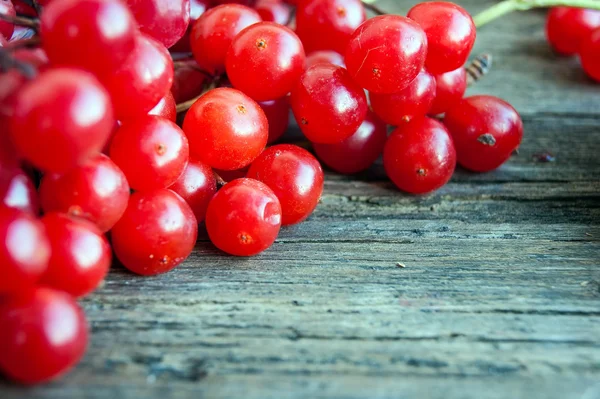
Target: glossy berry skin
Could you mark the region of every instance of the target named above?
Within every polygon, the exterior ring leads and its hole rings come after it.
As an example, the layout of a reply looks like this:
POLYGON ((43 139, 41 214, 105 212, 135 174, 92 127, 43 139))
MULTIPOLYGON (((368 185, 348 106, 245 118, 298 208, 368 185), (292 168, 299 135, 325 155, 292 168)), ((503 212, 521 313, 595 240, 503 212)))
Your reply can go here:
POLYGON ((281 226, 282 212, 280 203, 276 195, 267 185, 254 179, 242 178, 233 181, 225 185, 212 199, 207 210, 206 226, 210 239, 215 246, 226 253, 237 256, 252 256, 264 251, 272 245, 276 239, 281 226))
POLYGON ((209 202, 217 191, 217 184, 214 172, 208 165, 194 159, 190 159, 183 173, 178 179, 169 189, 180 195, 185 200, 192 210, 198 223, 204 221, 209 202))
POLYGON ((271 22, 262 22, 252 25, 242 31, 234 38, 226 58, 226 73, 233 86, 257 101, 266 101, 280 98, 288 94, 299 79, 304 70, 305 56, 302 44, 294 32, 288 28, 271 22))
POLYGON ((591 34, 582 44, 580 50, 580 56, 582 65, 588 76, 598 82, 600 82, 600 28, 591 34))
POLYGON ((0 207, 9 207, 19 209, 33 215, 39 214, 39 202, 36 189, 30 177, 20 168, 16 166, 6 166, 0 165, 0 207))
POLYGON ((232 41, 237 34, 247 27, 253 24, 261 21, 260 15, 254 10, 246 6, 235 4, 226 4, 211 9, 198 18, 193 27, 190 39, 193 54, 200 68, 210 73, 222 73, 225 69, 225 60, 232 41))
POLYGON ((292 91, 290 99, 292 111, 299 126, 304 134, 313 143, 338 143, 350 137, 358 128, 364 120, 367 110, 367 103, 365 94, 362 88, 355 83, 345 69, 331 64, 318 64, 307 69, 296 86, 292 91))
POLYGON ((311 52, 319 50, 333 50, 344 54, 352 33, 366 20, 365 10, 360 0, 302 0, 298 2, 296 17, 297 32, 305 46, 307 52, 311 52))
MULTIPOLYGON (((10 39, 13 33, 14 29, 14 24, 0 19, 0 36, 3 36, 6 40, 10 39)), ((0 13, 5 15, 12 16, 16 16, 16 12, 14 6, 10 0, 0 0, 0 13)))
POLYGON ((240 169, 228 171, 214 169, 214 171, 218 176, 221 179, 225 182, 230 182, 237 179, 246 177, 246 175, 250 167, 250 165, 240 169))
POLYGON ((464 96, 467 86, 467 74, 464 67, 461 67, 455 70, 434 76, 436 82, 435 97, 428 113, 431 115, 437 115, 445 112, 460 101, 464 96))
POLYGON ((115 121, 109 96, 97 80, 89 73, 79 70, 63 68, 55 68, 42 73, 34 80, 26 84, 17 95, 11 127, 12 140, 19 153, 37 167, 47 172, 62 172, 83 163, 101 150, 108 139, 115 121))
POLYGON ((184 261, 190 254, 196 242, 198 229, 197 222, 189 205, 178 195, 171 190, 163 189, 132 193, 128 207, 124 215, 111 231, 111 237, 114 251, 118 259, 126 268, 135 273, 146 276, 161 274, 170 271, 184 261))
POLYGON ((82 297, 94 291, 105 277, 110 267, 112 252, 107 240, 99 229, 89 221, 64 214, 54 212, 45 215, 42 219, 51 247, 51 255, 48 263, 48 267, 41 280, 42 285, 67 293, 75 297, 82 297))
POLYGON ((41 35, 43 39, 43 47, 53 65, 80 67, 100 75, 110 73, 122 63, 133 49, 135 44, 135 37, 139 32, 135 19, 126 6, 120 0, 54 0, 45 8, 41 18, 41 35))
POLYGON ((282 225, 297 224, 307 219, 317 206, 323 191, 324 175, 321 166, 315 157, 304 149, 297 146, 286 144, 280 144, 266 149, 252 164, 246 176, 264 183, 273 190, 280 202, 282 211, 282 225))
POLYGON ((226 170, 233 170, 240 169, 248 165, 262 152, 266 145, 269 131, 268 122, 265 114, 257 103, 238 90, 227 88, 219 88, 210 91, 195 102, 186 115, 183 126, 184 131, 190 141, 190 153, 203 162, 214 168, 226 170))
POLYGON ((356 81, 362 87, 373 93, 394 93, 400 91, 413 81, 423 68, 427 54, 427 40, 424 30, 415 22, 402 16, 386 15, 372 18, 366 21, 353 33, 345 54, 345 63, 350 74, 356 81))
POLYGON ((397 128, 389 138, 385 145, 383 157, 385 170, 388 176, 400 190, 414 194, 424 194, 436 190, 446 184, 452 176, 456 166, 456 152, 451 138, 444 125, 434 119, 422 118, 397 128))
POLYGON ((175 44, 185 33, 188 27, 190 15, 190 0, 125 0, 128 6, 134 14, 142 32, 151 36, 168 48, 175 44))
POLYGON ((381 156, 387 137, 387 125, 370 110, 365 119, 357 131, 351 136, 342 142, 334 144, 313 144, 314 151, 319 159, 330 168, 339 173, 346 174, 354 174, 366 170, 381 156))
POLYGON ((0 295, 7 294, 17 294, 34 286, 47 269, 50 255, 50 245, 43 225, 35 216, 15 208, 0 207, 0 295))
POLYGON ((83 311, 69 294, 48 288, 38 288, 15 296, 9 297, 0 303, 0 354, 0 370, 12 380, 25 384, 43 383, 63 375, 79 362, 83 356, 88 342, 88 326, 83 311))
POLYGON ((425 116, 429 110, 434 99, 436 90, 436 82, 433 76, 423 69, 419 74, 416 79, 405 88, 397 93, 391 94, 378 94, 374 93, 370 94, 371 107, 376 114, 385 122, 391 125, 397 126, 425 116))
POLYGON ((181 129, 171 121, 157 116, 147 115, 147 116, 125 122, 116 133, 112 140, 110 150, 110 157, 123 172, 133 190, 150 190, 160 188, 166 188, 174 183, 183 172, 189 159, 189 147, 187 138, 181 129))
POLYGON ((575 55, 580 49, 581 44, 586 40, 595 29, 600 28, 600 10, 566 7, 554 7, 549 11, 546 24, 546 36, 549 43, 556 52, 562 55, 575 55))
POLYGON ((306 67, 307 69, 316 64, 321 63, 330 63, 338 66, 345 67, 344 58, 341 54, 334 51, 328 50, 320 50, 307 55, 306 62, 306 67))
POLYGON ((169 91, 159 102, 159 103, 147 113, 150 115, 155 115, 169 120, 175 123, 177 118, 176 105, 175 100, 171 91, 169 91))
POLYGON ((171 88, 171 92, 175 100, 176 104, 184 102, 196 97, 197 96, 202 93, 207 77, 206 75, 192 66, 189 67, 185 66, 176 69, 173 84, 171 88))
POLYGON ((169 91, 173 82, 174 71, 172 59, 166 48, 160 43, 145 35, 141 34, 136 37, 135 47, 118 69, 101 79, 111 96, 116 113, 117 119, 122 120, 128 119, 148 113, 169 91))
POLYGON ((267 118, 269 127, 268 144, 272 144, 281 138, 287 130, 289 123, 289 115, 290 107, 288 97, 283 97, 276 100, 261 102, 258 104, 264 112, 267 118))
POLYGON ((171 52, 191 52, 190 37, 191 29, 197 19, 208 10, 211 5, 209 0, 190 0, 190 19, 188 27, 185 34, 181 38, 177 43, 169 48, 171 52))
POLYGON ((129 198, 130 188, 123 172, 107 155, 99 154, 82 166, 74 168, 63 174, 47 174, 42 179, 39 190, 42 207, 45 212, 61 212, 86 219, 96 224, 101 232, 108 232, 120 218, 126 209, 129 198))
POLYGON ((420 3, 413 7, 406 16, 417 22, 423 29, 427 35, 428 49, 427 59, 425 65, 428 71, 433 74, 438 74, 455 70, 465 64, 474 45, 476 37, 476 28, 470 14, 463 8, 451 2, 438 2, 434 1, 420 3))
POLYGON ((444 123, 452 135, 457 153, 458 163, 467 169, 478 172, 486 172, 497 168, 510 158, 513 152, 517 149, 521 142, 523 134, 523 125, 520 116, 510 104, 496 97, 483 95, 468 97, 464 99, 446 113, 444 123))
POLYGON ((258 0, 255 5, 254 8, 258 13, 263 21, 270 22, 274 22, 282 25, 286 25, 290 18, 291 11, 290 7, 285 4, 282 0, 258 0))

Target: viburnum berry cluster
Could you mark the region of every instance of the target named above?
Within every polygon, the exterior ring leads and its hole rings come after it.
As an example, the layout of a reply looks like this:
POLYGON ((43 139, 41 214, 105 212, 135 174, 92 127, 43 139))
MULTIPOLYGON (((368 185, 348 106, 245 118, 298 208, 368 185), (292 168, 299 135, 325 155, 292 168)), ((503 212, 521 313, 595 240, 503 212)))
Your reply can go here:
MULTIPOLYGON (((472 171, 491 171, 505 162, 521 142, 524 127, 515 109, 503 100, 488 95, 463 98, 467 84, 466 63, 477 36, 474 21, 462 7, 448 2, 428 2, 415 5, 406 16, 382 15, 367 20, 365 4, 358 0, 239 1, 195 0, 0 0, 0 215, 0 371, 16 381, 29 384, 47 381, 64 373, 82 358, 88 341, 88 325, 76 300, 98 288, 110 268, 113 250, 117 260, 130 271, 146 276, 164 273, 179 265, 192 253, 202 221, 214 246, 235 256, 254 256, 273 245, 282 226, 303 222, 315 209, 323 192, 324 173, 313 153, 293 144, 275 144, 288 128, 290 111, 320 160, 333 170, 350 175, 368 169, 381 155, 388 176, 400 190, 418 195, 439 189, 451 178, 457 163, 472 171)), ((588 43, 566 51, 580 51, 587 71, 598 74, 598 34, 588 43)))

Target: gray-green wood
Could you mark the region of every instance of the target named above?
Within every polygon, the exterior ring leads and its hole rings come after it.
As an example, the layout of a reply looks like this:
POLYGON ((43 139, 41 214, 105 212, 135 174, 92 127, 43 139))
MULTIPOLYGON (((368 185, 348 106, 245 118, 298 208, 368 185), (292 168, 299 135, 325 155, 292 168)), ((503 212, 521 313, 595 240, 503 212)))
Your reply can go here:
MULTIPOLYGON (((252 259, 229 258, 215 250, 202 232, 197 249, 186 263, 166 276, 140 278, 118 268, 112 271, 103 288, 82 302, 94 332, 85 360, 69 376, 46 386, 26 390, 6 383, 0 386, 1 398, 188 398, 426 398, 517 398, 600 399, 600 86, 586 79, 576 60, 555 57, 543 37, 544 12, 532 12, 508 16, 481 29, 475 53, 490 52, 494 57, 493 72, 469 91, 499 95, 513 104, 523 114, 526 130, 521 153, 496 172, 478 175, 459 171, 451 183, 437 193, 419 198, 398 193, 386 180, 380 165, 357 177, 349 178, 329 173, 321 205, 307 223, 284 229, 277 243, 265 253, 252 259), (534 155, 550 150, 557 162, 540 163, 534 155)), ((384 10, 407 11, 415 1, 379 1, 384 10)), ((495 3, 489 0, 463 0, 464 5, 473 13, 495 3)))

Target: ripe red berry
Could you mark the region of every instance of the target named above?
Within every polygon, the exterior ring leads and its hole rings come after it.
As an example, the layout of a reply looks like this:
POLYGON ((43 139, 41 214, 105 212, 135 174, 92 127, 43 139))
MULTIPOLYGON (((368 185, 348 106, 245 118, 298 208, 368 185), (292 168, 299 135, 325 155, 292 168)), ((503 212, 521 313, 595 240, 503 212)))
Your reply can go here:
POLYGON ((290 18, 291 8, 285 4, 282 0, 258 0, 254 8, 258 13, 263 21, 274 22, 282 25, 286 25, 290 18))
POLYGON ((69 216, 64 214, 54 212, 45 215, 42 219, 50 244, 51 254, 48 264, 48 268, 42 277, 41 284, 51 288, 66 292, 75 297, 81 297, 87 295, 97 288, 108 272, 111 263, 112 253, 108 242, 97 227, 89 221, 69 216))
POLYGON ((131 195, 128 207, 124 215, 111 231, 111 237, 114 251, 118 259, 126 268, 135 273, 147 276, 168 272, 183 262, 190 254, 196 242, 198 229, 197 222, 190 207, 181 197, 170 190, 164 189, 153 190, 155 191, 137 192, 131 195))
POLYGON ((191 154, 203 162, 214 168, 226 170, 236 170, 250 164, 265 148, 268 136, 268 122, 264 112, 256 102, 238 90, 227 88, 220 88, 209 91, 193 104, 185 117, 183 128, 189 140, 191 154))
POLYGON ((437 115, 445 112, 460 101, 463 97, 467 87, 467 78, 466 69, 462 66, 456 70, 440 74, 435 76, 436 84, 435 97, 428 113, 431 115, 437 115))
POLYGON ((478 172, 486 172, 497 168, 505 162, 520 145, 523 134, 523 126, 520 116, 510 104, 498 98, 490 96, 472 96, 464 99, 447 112, 444 121, 453 138, 457 154, 458 163, 470 170, 478 172))
POLYGON ((127 4, 135 16, 142 32, 152 37, 168 48, 175 44, 185 33, 188 27, 190 16, 190 0, 126 0, 127 4))
POLYGON ((130 189, 124 174, 112 160, 103 154, 99 154, 82 166, 74 168, 63 174, 48 174, 43 177, 39 190, 42 207, 45 212, 62 212, 87 219, 95 224, 103 232, 109 231, 120 218, 126 209, 129 198, 130 189))
POLYGON ((135 37, 139 31, 134 17, 125 5, 120 0, 53 0, 44 10, 41 19, 41 35, 43 39, 43 47, 53 65, 80 67, 98 74, 111 73, 122 64, 135 46, 135 37))
POLYGON ((253 256, 269 248, 275 242, 281 226, 282 212, 278 198, 268 186, 254 179, 242 178, 228 183, 214 196, 209 205, 206 218, 206 226, 210 239, 216 247, 229 254, 239 256, 253 256))
POLYGON ((383 94, 371 93, 369 97, 373 111, 385 122, 391 125, 397 126, 425 116, 428 112, 434 99, 436 91, 436 82, 433 76, 423 69, 419 74, 407 87, 396 93, 390 94, 383 94))
POLYGON ((317 64, 306 70, 301 79, 291 93, 291 106, 296 120, 303 133, 311 142, 320 143, 338 143, 350 137, 358 128, 364 120, 367 110, 367 102, 363 89, 356 84, 345 69, 331 64, 317 64))
POLYGON ((33 215, 14 208, 0 207, 0 295, 9 293, 14 294, 31 288, 41 277, 47 269, 50 252, 50 247, 44 227, 33 215))
MULTIPOLYGON (((13 34, 14 29, 15 25, 7 21, 0 20, 0 36, 2 36, 7 40, 9 40, 13 34)), ((0 0, 0 13, 5 15, 15 17, 16 15, 16 11, 14 6, 10 0, 0 0)))
POLYGON ((423 29, 427 35, 428 49, 427 59, 425 64, 428 71, 433 74, 438 74, 455 70, 465 64, 474 45, 476 37, 476 28, 470 14, 463 8, 451 2, 432 1, 418 4, 411 9, 407 16, 418 23, 423 29))
POLYGON ((600 10, 566 7, 556 7, 549 10, 546 26, 546 34, 548 41, 554 50, 560 54, 565 55, 573 55, 579 52, 581 44, 586 40, 595 29, 600 28, 600 10))
POLYGON ((310 68, 310 67, 319 63, 330 63, 338 66, 345 67, 343 55, 334 51, 326 50, 322 50, 311 53, 307 56, 306 61, 306 69, 310 68))
POLYGON ((400 190, 414 194, 424 194, 435 190, 446 184, 452 176, 456 166, 456 152, 451 138, 445 127, 438 121, 428 118, 421 118, 396 129, 389 138, 384 149, 384 165, 387 175, 400 190))
POLYGON ((297 32, 308 52, 320 50, 333 50, 344 54, 352 33, 366 20, 365 10, 360 0, 303 0, 298 3, 296 17, 297 32))
POLYGON ((209 202, 217 191, 217 185, 215 175, 212 169, 207 165, 191 158, 183 173, 173 185, 168 188, 181 196, 185 200, 192 210, 198 223, 204 221, 209 202))
POLYGON ((171 52, 181 52, 188 53, 192 51, 191 49, 190 36, 191 30, 196 20, 210 8, 211 4, 211 0, 190 0, 190 19, 188 27, 185 34, 179 40, 176 44, 169 48, 171 52))
POLYGON ((4 206, 19 209, 34 215, 38 215, 39 211, 39 203, 36 189, 30 177, 20 168, 12 165, 4 166, 0 164, 0 207, 4 206))
POLYGON ((407 18, 395 15, 384 15, 367 20, 353 34, 346 51, 345 62, 351 76, 364 88, 374 93, 394 93, 400 91, 416 78, 424 65, 427 54, 427 38, 422 28, 415 22, 407 18))
POLYGON ((34 80, 22 87, 17 95, 11 127, 12 140, 19 153, 38 168, 48 172, 63 172, 86 161, 92 156, 101 151, 111 132, 115 122, 109 96, 101 85, 92 75, 79 70, 63 68, 55 68, 42 73, 34 80))
POLYGON ((351 136, 342 142, 334 144, 313 144, 314 150, 318 158, 327 166, 339 173, 348 174, 354 174, 368 169, 379 157, 382 153, 387 137, 387 125, 382 121, 371 111, 369 111, 364 121, 356 132, 351 136))
POLYGON ((254 10, 245 6, 234 4, 227 4, 211 9, 198 18, 192 29, 191 38, 191 47, 195 58, 200 68, 210 73, 222 73, 225 69, 225 62, 227 53, 233 39, 240 31, 253 24, 261 21, 260 15, 254 10))
POLYGON ((268 140, 268 144, 272 144, 281 138, 288 128, 289 122, 289 115, 290 107, 288 97, 283 97, 275 100, 260 102, 259 105, 267 117, 269 130, 268 140))
POLYGON ((172 59, 166 48, 160 43, 143 34, 136 36, 134 49, 120 67, 108 75, 102 77, 102 81, 105 85, 112 98, 117 118, 122 120, 147 114, 172 87, 174 71, 172 59))
POLYGON ((159 103, 147 113, 150 115, 155 115, 169 120, 175 123, 177 118, 176 105, 175 100, 171 91, 169 91, 159 102, 159 103))
POLYGON ((226 73, 233 86, 257 101, 265 101, 278 99, 288 94, 300 78, 305 66, 305 56, 302 44, 294 32, 288 28, 272 22, 261 22, 252 25, 240 32, 233 40, 226 58, 226 73))
POLYGON ((150 190, 160 188, 166 188, 174 183, 183 172, 189 159, 189 147, 187 138, 181 129, 174 123, 166 119, 156 116, 149 115, 125 122, 118 130, 112 139, 110 150, 110 157, 126 176, 130 186, 135 190, 150 190))
POLYGON ((66 293, 47 288, 38 288, 8 298, 0 303, 0 354, 0 370, 11 378, 21 383, 30 384, 46 382, 67 372, 83 357, 88 341, 88 326, 83 312, 72 297, 66 293))
POLYGON ((178 104, 192 99, 202 93, 207 77, 205 74, 192 65, 190 66, 178 67, 175 71, 174 81, 171 90, 176 104, 178 104))
POLYGON ((313 212, 317 205, 323 192, 324 176, 321 166, 315 157, 307 151, 295 145, 281 144, 267 149, 253 162, 246 176, 264 183, 273 190, 281 205, 282 215, 282 225, 289 225, 302 222, 313 212))
POLYGON ((598 82, 600 82, 600 28, 591 34, 582 44, 580 50, 580 56, 583 67, 588 76, 598 82))

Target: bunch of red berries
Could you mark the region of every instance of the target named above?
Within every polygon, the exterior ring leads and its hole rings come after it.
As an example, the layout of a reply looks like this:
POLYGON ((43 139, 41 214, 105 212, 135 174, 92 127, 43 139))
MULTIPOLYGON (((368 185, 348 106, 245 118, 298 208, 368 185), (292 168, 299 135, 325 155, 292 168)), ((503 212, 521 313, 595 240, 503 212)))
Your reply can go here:
POLYGON ((295 31, 288 27, 293 22, 291 6, 279 0, 240 1, 236 2, 197 0, 76 0, 14 1, 0 0, 0 32, 2 61, 0 79, 0 279, 0 371, 24 384, 46 381, 68 370, 82 357, 88 340, 87 320, 74 300, 96 289, 110 268, 112 253, 128 269, 143 276, 169 272, 189 256, 196 242, 199 223, 204 221, 211 241, 224 252, 239 256, 255 255, 272 246, 282 226, 302 222, 314 211, 323 192, 324 176, 318 160, 302 147, 284 144, 270 146, 287 130, 290 107, 299 126, 324 164, 341 173, 356 173, 369 167, 382 153, 387 174, 402 191, 425 194, 446 184, 458 163, 474 171, 490 171, 505 162, 522 141, 522 123, 516 111, 504 101, 487 95, 462 99, 466 88, 465 65, 477 35, 471 18, 462 7, 446 2, 419 3, 406 16, 388 15, 368 19, 360 0, 298 0, 295 13, 295 31), (24 30, 8 22, 18 12, 32 17, 24 30), (168 48, 192 54, 174 62, 168 48), (178 111, 187 111, 180 128, 176 123, 178 111), (388 138, 387 125, 398 127, 388 138), (40 33, 33 38, 27 28, 40 33))
POLYGON ((549 42, 553 49, 558 53, 565 56, 579 55, 583 68, 587 75, 595 81, 600 82, 600 10, 564 7, 557 7, 550 10, 547 20, 546 29, 546 35, 549 42))

